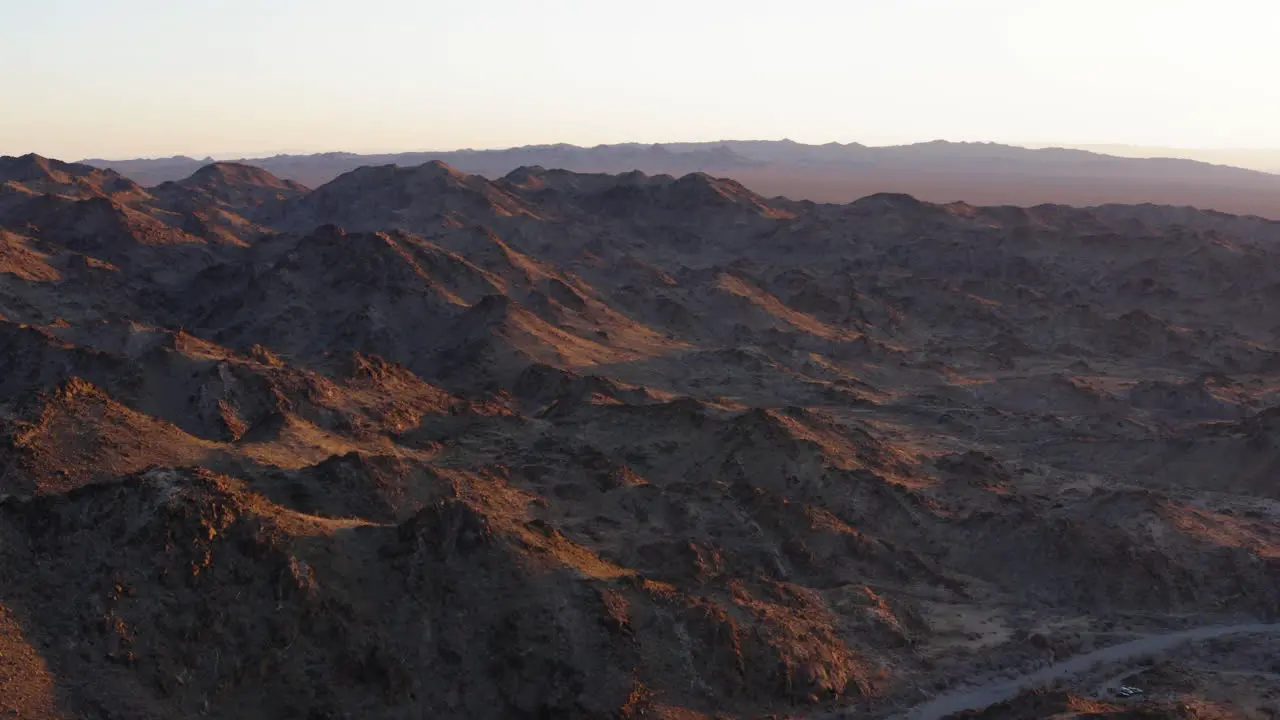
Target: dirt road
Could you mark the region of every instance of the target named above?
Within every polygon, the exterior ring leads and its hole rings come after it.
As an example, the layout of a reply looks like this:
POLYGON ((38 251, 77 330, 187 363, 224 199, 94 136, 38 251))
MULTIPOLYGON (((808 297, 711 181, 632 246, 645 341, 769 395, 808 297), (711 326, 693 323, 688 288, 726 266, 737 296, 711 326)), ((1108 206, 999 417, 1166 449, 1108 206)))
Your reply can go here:
POLYGON ((1146 654, 1160 652, 1188 642, 1201 641, 1231 635, 1280 633, 1280 624, 1247 624, 1240 625, 1204 627, 1145 637, 1111 646, 1071 658, 1017 678, 947 693, 897 716, 903 720, 933 720, 958 711, 985 707, 1008 699, 1025 690, 1082 673, 1103 664, 1127 661, 1146 654))

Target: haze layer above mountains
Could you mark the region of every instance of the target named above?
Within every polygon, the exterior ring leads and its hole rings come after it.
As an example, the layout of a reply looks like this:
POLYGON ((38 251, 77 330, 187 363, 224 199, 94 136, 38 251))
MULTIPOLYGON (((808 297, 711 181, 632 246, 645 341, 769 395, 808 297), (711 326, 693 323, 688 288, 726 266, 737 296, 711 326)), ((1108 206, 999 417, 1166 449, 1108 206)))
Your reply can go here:
MULTIPOLYGON (((360 166, 390 164, 412 167, 436 159, 465 172, 498 178, 521 166, 538 166, 584 172, 622 173, 637 170, 652 174, 681 175, 697 171, 732 177, 766 196, 844 203, 878 192, 902 192, 926 201, 1025 206, 1047 203, 1087 206, 1110 203, 1181 205, 1280 219, 1280 175, 1188 160, 1165 158, 1125 158, 1072 149, 1030 149, 990 143, 935 142, 891 147, 871 147, 855 144, 807 145, 785 141, 605 145, 588 148, 567 145, 533 146, 501 150, 429 152, 371 155, 332 153, 312 155, 283 155, 237 161, 260 167, 280 177, 315 187, 360 166)), ((178 157, 152 160, 87 160, 88 165, 114 169, 146 186, 181 179, 209 161, 178 157)))
MULTIPOLYGON (((707 175, 589 174, 528 166, 490 180, 439 163, 356 168, 313 190, 248 164, 219 163, 147 189, 113 171, 30 156, 0 158, 0 578, 0 710, 31 718, 808 717, 888 717, 959 685, 983 685, 1088 650, 1189 625, 1276 621, 1280 609, 1280 265, 1280 223, 1179 206, 985 207, 879 193, 842 205, 767 198, 737 181, 707 175)), ((1276 708, 1275 641, 1252 638, 1179 648, 1179 653, 1068 680, 1059 696, 1023 698, 984 717, 1122 710, 1097 697, 1112 677, 1144 685, 1143 717, 1262 717, 1276 708)))

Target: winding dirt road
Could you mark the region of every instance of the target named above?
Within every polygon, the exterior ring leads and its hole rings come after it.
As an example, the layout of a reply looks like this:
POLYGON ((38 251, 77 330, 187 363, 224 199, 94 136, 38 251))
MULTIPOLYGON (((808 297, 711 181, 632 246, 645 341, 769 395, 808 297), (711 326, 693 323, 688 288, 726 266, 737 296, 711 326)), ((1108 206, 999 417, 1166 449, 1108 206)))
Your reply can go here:
POLYGON ((934 720, 962 710, 982 708, 1008 699, 1023 691, 1084 672, 1103 664, 1121 662, 1151 653, 1160 652, 1188 642, 1201 641, 1231 635, 1254 634, 1280 634, 1280 624, 1245 624, 1225 626, 1210 626, 1144 637, 1073 657, 1017 678, 947 693, 897 716, 903 720, 934 720))

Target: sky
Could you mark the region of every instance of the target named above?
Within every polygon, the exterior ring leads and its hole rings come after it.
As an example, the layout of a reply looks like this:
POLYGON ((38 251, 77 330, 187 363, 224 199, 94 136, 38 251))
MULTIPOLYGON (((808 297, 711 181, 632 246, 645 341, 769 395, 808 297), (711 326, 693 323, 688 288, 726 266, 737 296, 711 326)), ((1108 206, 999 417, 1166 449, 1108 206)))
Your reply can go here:
POLYGON ((802 142, 908 143, 938 139, 1022 143, 1107 143, 1196 148, 1280 148, 1279 4, 1268 0, 785 0, 650 0, 640 3, 599 0, 180 0, 0 0, 0 154, 38 153, 54 157, 249 156, 281 152, 445 150, 562 142, 577 144, 788 138, 802 142))

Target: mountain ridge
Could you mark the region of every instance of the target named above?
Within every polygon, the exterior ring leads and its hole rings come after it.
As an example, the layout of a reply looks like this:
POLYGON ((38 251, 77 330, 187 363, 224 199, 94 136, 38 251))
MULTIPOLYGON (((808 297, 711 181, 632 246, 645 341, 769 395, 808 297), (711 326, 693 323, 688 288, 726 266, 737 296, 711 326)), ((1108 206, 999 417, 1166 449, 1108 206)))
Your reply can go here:
MULTIPOLYGON (((960 143, 943 141, 879 147, 856 144, 807 145, 790 141, 730 141, 654 144, 631 143, 582 147, 565 144, 527 146, 496 150, 467 150, 364 155, 341 153, 278 156, 240 160, 312 187, 326 183, 338 175, 362 165, 390 164, 415 166, 436 158, 465 172, 497 179, 520 167, 537 165, 581 172, 623 173, 632 170, 680 176, 698 171, 731 176, 766 195, 781 195, 791 199, 842 203, 880 191, 906 192, 933 202, 963 201, 983 205, 1030 205, 1041 204, 1096 205, 1110 202, 1182 205, 1280 218, 1280 175, 1179 158, 1126 158, 1067 148, 1030 148, 994 143, 960 143)), ((196 162, 178 168, 168 161, 94 161, 96 165, 134 174, 146 185, 192 173, 196 162)))

